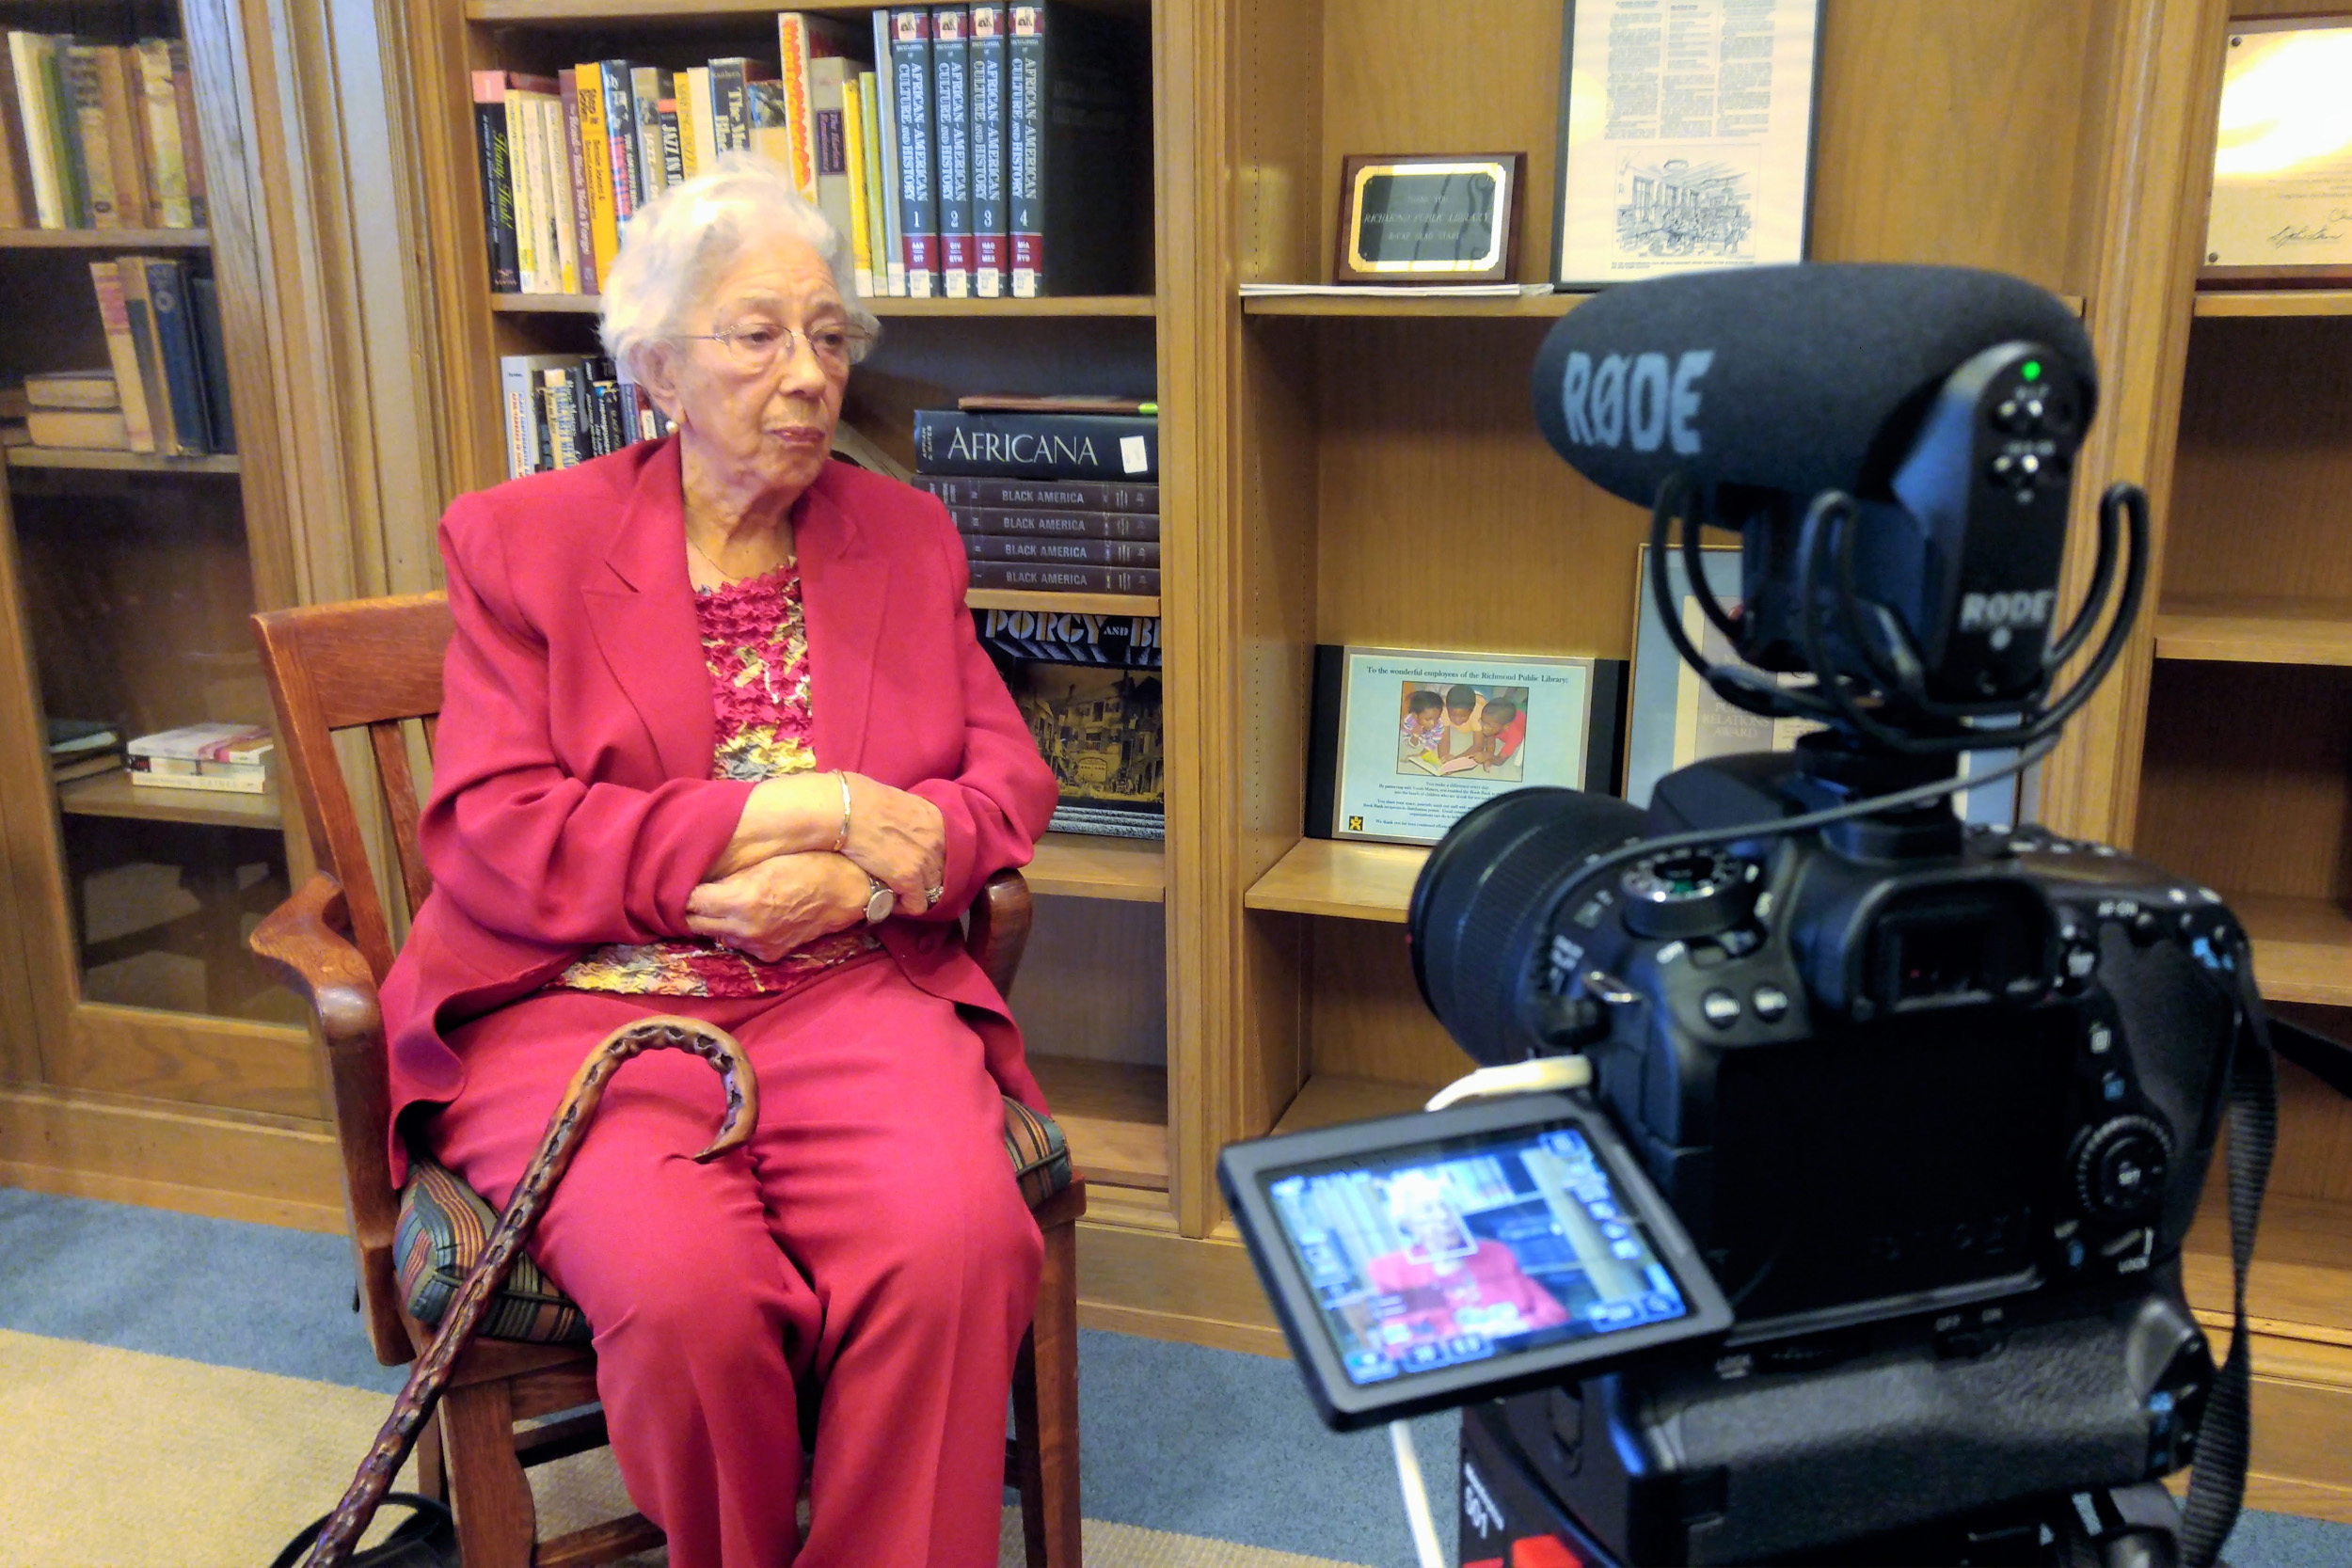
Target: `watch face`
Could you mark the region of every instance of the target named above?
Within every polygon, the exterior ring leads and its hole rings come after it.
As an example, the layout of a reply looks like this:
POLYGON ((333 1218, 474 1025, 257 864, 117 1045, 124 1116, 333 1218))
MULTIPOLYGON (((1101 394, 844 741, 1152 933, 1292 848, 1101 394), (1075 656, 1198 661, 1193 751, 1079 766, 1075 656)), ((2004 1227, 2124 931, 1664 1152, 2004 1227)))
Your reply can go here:
POLYGON ((895 891, 887 885, 876 883, 873 887, 866 906, 866 918, 869 924, 878 923, 889 917, 895 909, 896 897, 895 891))

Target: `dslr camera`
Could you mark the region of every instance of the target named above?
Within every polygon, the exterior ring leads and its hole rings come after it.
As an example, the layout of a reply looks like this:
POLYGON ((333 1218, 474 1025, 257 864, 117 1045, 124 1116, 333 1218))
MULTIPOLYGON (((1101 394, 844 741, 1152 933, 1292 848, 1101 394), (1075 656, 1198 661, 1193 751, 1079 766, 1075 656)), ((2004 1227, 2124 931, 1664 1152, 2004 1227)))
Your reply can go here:
POLYGON ((2179 1259, 2229 1101, 2233 1059, 2267 1069, 2245 935, 2217 894, 2122 852, 2037 830, 1964 826, 1951 808, 1963 755, 2000 752, 2011 776, 2039 760, 2121 653, 2147 579, 2145 498, 2119 484, 2101 500, 2088 592, 2062 632, 2054 626, 2074 463, 2098 396, 2089 341, 2070 309, 2021 280, 1953 268, 1810 265, 1643 282, 1609 291, 1562 319, 1534 367, 1538 424, 1580 472, 1654 509, 1648 586, 1679 649, 1721 699, 1761 715, 1816 721, 1792 752, 1711 758, 1665 776, 1645 808, 1581 791, 1532 787, 1495 795, 1457 820, 1420 874, 1406 930, 1426 1003, 1475 1062, 1545 1091, 1232 1146, 1219 1164, 1224 1188, 1325 1419, 1342 1428, 1457 1404, 1590 1560, 2172 1560, 2185 1544, 2159 1480, 2187 1465, 2222 1405, 2233 1447, 2192 1502, 2186 1555, 2208 1561, 2234 1515, 2243 1460, 2244 1365, 2223 1382, 2180 1290, 2179 1259), (1743 586, 1737 609, 1717 602, 1697 565, 1702 524, 1740 532, 1743 586), (1743 662, 1711 666, 1689 639, 1667 569, 1679 547, 1692 594, 1743 662), (2053 692, 2106 617, 2106 633, 2063 694, 2053 692))

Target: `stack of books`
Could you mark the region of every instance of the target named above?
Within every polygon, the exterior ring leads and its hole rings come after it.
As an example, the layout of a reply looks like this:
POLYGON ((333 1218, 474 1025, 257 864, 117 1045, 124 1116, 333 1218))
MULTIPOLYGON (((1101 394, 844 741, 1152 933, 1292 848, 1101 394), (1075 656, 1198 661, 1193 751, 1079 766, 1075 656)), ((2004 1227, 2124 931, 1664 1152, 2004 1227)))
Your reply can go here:
POLYGON ((1159 591, 1160 524, 1156 475, 1156 419, 1148 404, 1119 400, 972 398, 956 409, 915 412, 916 484, 940 497, 963 537, 974 587, 1050 592, 1156 595, 1159 591))
POLYGON ((86 229, 190 229, 207 223, 204 171, 186 51, 179 40, 148 39, 125 45, 94 43, 70 36, 14 31, 8 34, 9 81, 0 87, 0 228, 86 229))
POLYGON ((37 447, 102 450, 128 450, 129 443, 118 383, 111 370, 97 369, 27 375, 23 388, 26 403, 26 427, 30 444, 37 447))
POLYGON ((185 263, 173 258, 129 255, 89 265, 124 429, 119 441, 73 443, 116 446, 138 452, 192 457, 235 451, 225 348, 214 279, 191 276, 185 263))
POLYGON ((190 725, 133 738, 127 745, 129 775, 133 784, 141 786, 261 795, 267 792, 273 746, 267 727, 231 722, 190 725))
POLYGON ((47 719, 46 723, 47 751, 53 783, 60 784, 117 769, 123 766, 122 742, 117 730, 101 721, 47 719))
POLYGON ((633 212, 730 150, 771 157, 851 244, 859 294, 975 297, 1136 292, 1148 252, 1148 47, 1136 25, 1089 8, 982 3, 887 8, 860 22, 839 15, 781 11, 775 61, 734 55, 675 71, 626 59, 584 63, 547 75, 481 71, 472 80, 492 291, 596 293, 633 212))

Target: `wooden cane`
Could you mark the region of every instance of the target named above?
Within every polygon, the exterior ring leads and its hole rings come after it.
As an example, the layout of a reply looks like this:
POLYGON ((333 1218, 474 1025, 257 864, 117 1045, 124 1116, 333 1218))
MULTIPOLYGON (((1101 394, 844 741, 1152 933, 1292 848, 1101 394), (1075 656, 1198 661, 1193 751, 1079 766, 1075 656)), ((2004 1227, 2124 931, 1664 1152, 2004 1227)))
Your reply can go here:
POLYGON ((564 1173, 598 1105, 605 1085, 620 1065, 646 1049, 680 1049, 701 1055, 721 1074, 727 1103, 718 1134, 694 1159, 705 1164, 747 1142, 757 1120, 757 1081, 739 1043, 725 1032, 690 1018, 657 1015, 613 1031, 587 1056, 562 1099, 479 1259, 446 1315, 431 1346, 418 1362, 344 1495, 303 1562, 305 1568, 341 1568, 372 1519, 448 1382, 457 1358, 474 1337, 490 1299, 504 1282, 550 1193, 564 1173))

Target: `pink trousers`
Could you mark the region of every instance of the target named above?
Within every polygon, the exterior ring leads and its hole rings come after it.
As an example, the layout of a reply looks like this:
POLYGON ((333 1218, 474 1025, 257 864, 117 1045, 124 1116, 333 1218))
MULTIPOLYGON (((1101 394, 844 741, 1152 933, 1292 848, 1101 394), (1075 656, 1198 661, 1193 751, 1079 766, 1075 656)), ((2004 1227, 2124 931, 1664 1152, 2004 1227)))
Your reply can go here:
POLYGON ((633 1502, 666 1531, 674 1567, 976 1568, 997 1561, 1006 1411, 1013 1362, 1033 1310, 1042 1247, 1004 1151, 1000 1093, 983 1067, 981 1043, 950 1005, 916 990, 886 957, 860 962, 782 1000, 724 1001, 554 991, 525 999, 461 1027, 451 1037, 469 1069, 465 1092, 427 1125, 426 1142, 488 1201, 502 1208, 572 1073, 599 1037, 636 1018, 669 1011, 708 1021, 739 1037, 759 1077, 760 1117, 753 1142, 705 1167, 691 1161, 717 1129, 723 1103, 718 1077, 703 1060, 679 1052, 649 1052, 619 1069, 570 1169, 550 1198, 529 1250, 592 1323, 612 1446, 633 1502), (800 1542, 794 1513, 805 1464, 812 1507, 808 1536, 800 1542), (814 1459, 802 1451, 802 1404, 815 1415, 814 1459))

